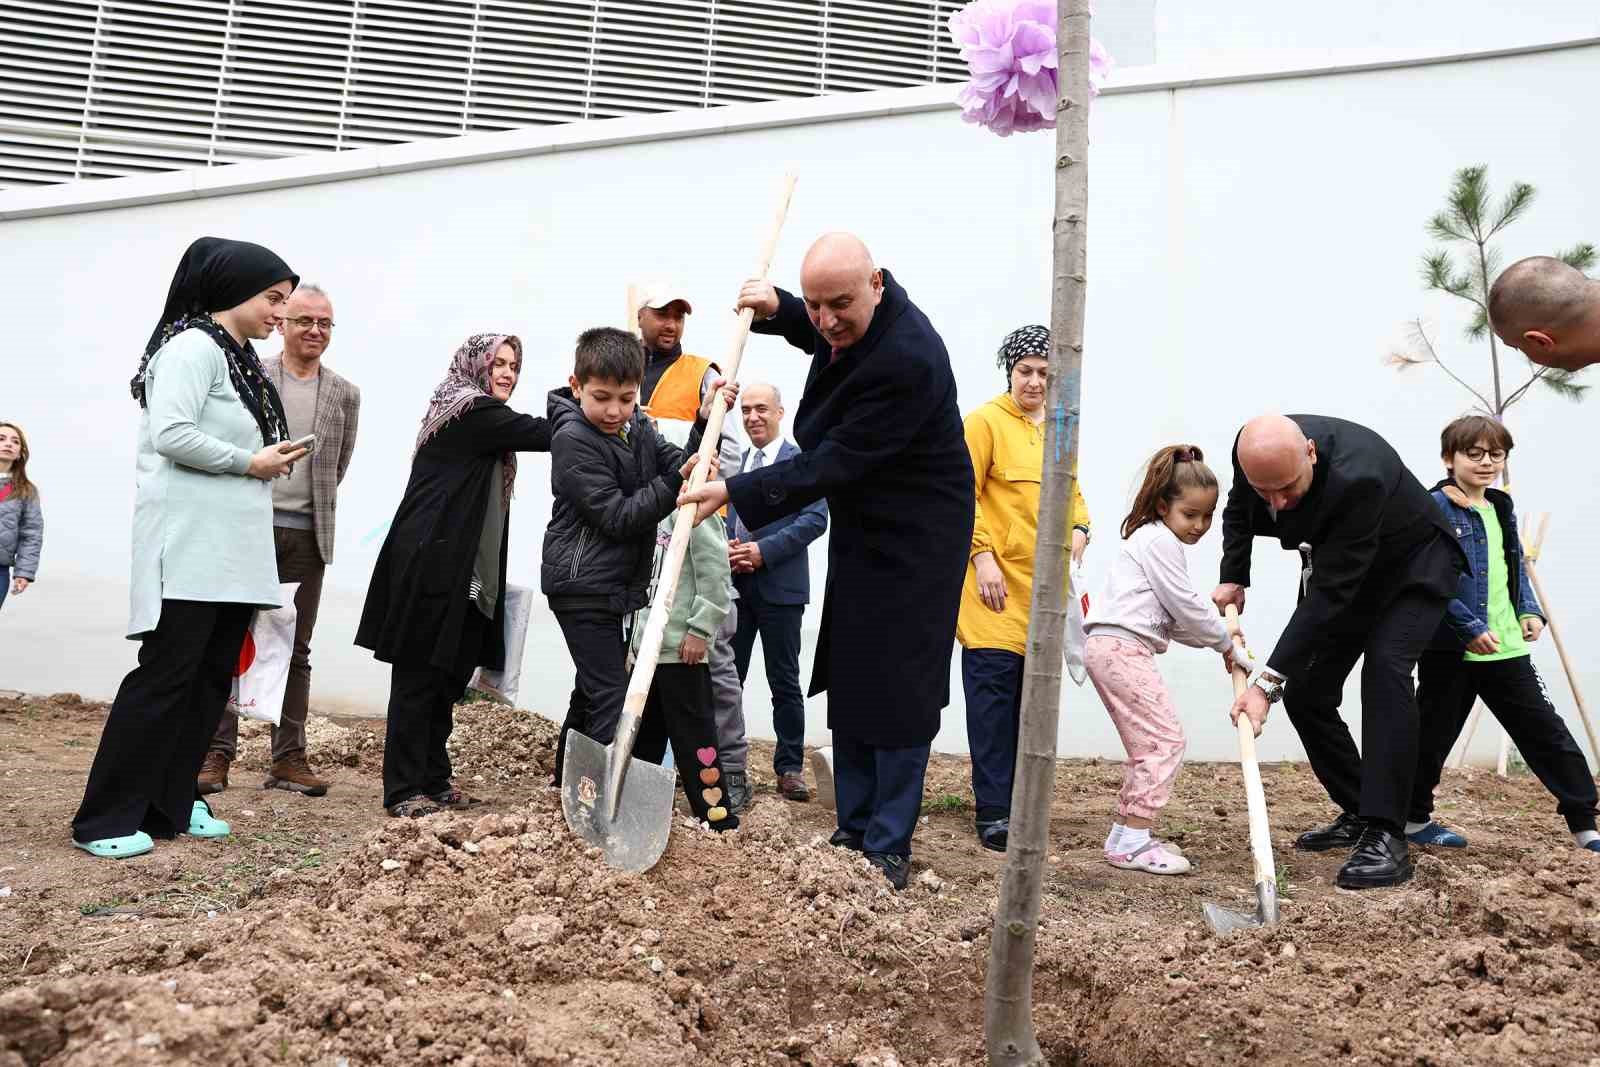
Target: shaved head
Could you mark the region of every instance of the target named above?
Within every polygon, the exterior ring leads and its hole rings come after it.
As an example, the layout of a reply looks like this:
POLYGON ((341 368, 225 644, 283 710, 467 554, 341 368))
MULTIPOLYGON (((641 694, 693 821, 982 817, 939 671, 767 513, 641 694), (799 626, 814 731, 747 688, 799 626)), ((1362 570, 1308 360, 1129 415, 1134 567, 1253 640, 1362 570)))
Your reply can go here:
POLYGON ((1507 344, 1522 351, 1531 361, 1560 369, 1575 370, 1600 361, 1600 284, 1558 258, 1540 256, 1522 259, 1501 272, 1490 291, 1488 313, 1496 334, 1507 344))
POLYGON ((1236 447, 1239 464, 1252 488, 1276 511, 1291 510, 1298 504, 1310 487, 1317 458, 1314 443, 1308 440, 1297 423, 1283 415, 1270 414, 1257 417, 1246 423, 1239 436, 1236 447))
POLYGON ((816 273, 821 277, 841 272, 854 276, 868 276, 876 269, 872 255, 863 241, 856 235, 843 231, 825 234, 816 240, 807 252, 802 262, 801 272, 803 285, 808 274, 816 273))
POLYGON ((802 294, 813 324, 836 351, 849 348, 865 335, 882 294, 882 276, 864 242, 851 233, 834 232, 823 235, 811 247, 802 261, 801 274, 802 294))

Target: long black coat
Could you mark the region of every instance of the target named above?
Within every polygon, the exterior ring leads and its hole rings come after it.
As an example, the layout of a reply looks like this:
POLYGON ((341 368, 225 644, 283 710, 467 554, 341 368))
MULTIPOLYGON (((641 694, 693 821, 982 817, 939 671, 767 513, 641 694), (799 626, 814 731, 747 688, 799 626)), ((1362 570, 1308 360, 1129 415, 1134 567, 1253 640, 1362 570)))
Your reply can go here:
POLYGON ((1369 626, 1373 616, 1401 590, 1420 589, 1447 600, 1455 594, 1458 574, 1468 566, 1465 555, 1431 496, 1382 436, 1361 425, 1338 418, 1299 414, 1288 416, 1315 445, 1317 458, 1311 487, 1295 508, 1274 515, 1248 482, 1238 460, 1237 438, 1233 450, 1233 480, 1223 514, 1222 582, 1250 585, 1251 540, 1257 536, 1276 537, 1284 548, 1297 551, 1301 544, 1312 545, 1312 578, 1267 663, 1291 681, 1307 667, 1314 654, 1331 639, 1369 626))
POLYGON ((827 691, 829 728, 865 743, 892 748, 929 744, 939 727, 941 711, 949 702, 949 665, 974 518, 974 480, 948 354, 932 324, 885 270, 883 295, 865 336, 830 364, 831 346, 813 327, 801 300, 780 290, 780 308, 775 318, 755 325, 756 332, 777 334, 814 356, 793 428, 800 455, 728 480, 730 496, 743 522, 754 530, 825 497, 832 520, 826 590, 810 694, 827 691))
POLYGON ((461 648, 465 613, 478 610, 467 597, 497 459, 506 451, 549 451, 550 433, 546 419, 521 414, 487 397, 437 432, 415 455, 408 485, 375 565, 355 643, 372 650, 380 661, 413 665, 426 663, 446 671, 458 671, 465 661, 496 670, 503 667, 505 653, 503 631, 510 518, 507 514, 500 547, 500 586, 494 623, 485 630, 481 651, 461 648))

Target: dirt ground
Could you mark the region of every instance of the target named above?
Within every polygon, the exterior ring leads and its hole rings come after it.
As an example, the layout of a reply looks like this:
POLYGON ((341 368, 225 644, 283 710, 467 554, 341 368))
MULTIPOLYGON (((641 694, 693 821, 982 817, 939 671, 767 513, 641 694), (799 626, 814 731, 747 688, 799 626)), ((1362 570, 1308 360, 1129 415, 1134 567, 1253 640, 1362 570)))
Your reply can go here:
MULTIPOLYGON (((64 695, 0 701, 0 1064, 360 1064, 945 1065, 982 1063, 982 989, 1001 857, 976 848, 965 760, 934 760, 909 890, 896 896, 859 856, 826 846, 832 816, 818 805, 783 802, 770 791, 770 747, 751 750, 759 798, 738 832, 716 836, 680 816, 662 863, 643 876, 616 874, 568 833, 547 780, 554 726, 493 704, 460 707, 454 749, 460 783, 495 800, 486 814, 392 821, 380 809, 381 722, 313 719, 312 757, 334 784, 320 800, 260 789, 266 741, 253 727, 216 810, 235 830, 223 841, 176 840, 132 861, 96 861, 68 847, 68 831, 106 708, 64 695)), ((1420 852, 1415 882, 1402 889, 1354 895, 1331 887, 1341 856, 1294 854, 1288 839, 1331 812, 1304 765, 1263 768, 1284 888, 1280 929, 1218 940, 1199 918, 1201 900, 1250 907, 1250 869, 1237 767, 1188 765, 1159 833, 1180 844, 1197 868, 1188 878, 1158 879, 1108 868, 1098 852, 1121 773, 1110 761, 1064 761, 1059 765, 1035 988, 1035 1018, 1050 1061, 1059 1065, 1600 1064, 1600 856, 1573 849, 1538 782, 1478 772, 1446 774, 1438 812, 1473 838, 1466 853, 1420 852)))

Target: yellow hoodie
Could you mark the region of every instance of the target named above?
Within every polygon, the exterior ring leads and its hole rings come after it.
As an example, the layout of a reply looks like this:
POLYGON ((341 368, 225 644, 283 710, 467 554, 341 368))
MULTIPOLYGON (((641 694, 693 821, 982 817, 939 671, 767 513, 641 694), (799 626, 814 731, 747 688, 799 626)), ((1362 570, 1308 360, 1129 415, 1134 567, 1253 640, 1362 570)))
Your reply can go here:
MULTIPOLYGON (((965 435, 973 465, 976 487, 975 524, 960 609, 957 638, 965 648, 1006 650, 1024 656, 1031 601, 1045 427, 1032 422, 1006 392, 980 407, 965 418, 965 435), (976 569, 970 558, 986 551, 993 553, 1007 584, 1005 611, 998 614, 983 604, 977 591, 976 569)), ((1087 506, 1075 481, 1070 523, 1087 531, 1090 521, 1087 506)))

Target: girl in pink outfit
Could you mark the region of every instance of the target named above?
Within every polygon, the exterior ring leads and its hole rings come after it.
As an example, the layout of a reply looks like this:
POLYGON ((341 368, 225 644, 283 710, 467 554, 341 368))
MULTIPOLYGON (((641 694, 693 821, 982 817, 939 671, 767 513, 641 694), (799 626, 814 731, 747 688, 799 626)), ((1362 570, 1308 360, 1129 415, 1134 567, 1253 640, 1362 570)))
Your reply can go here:
POLYGON ((1186 874, 1191 864, 1180 852, 1150 835, 1155 818, 1167 802, 1184 754, 1185 740, 1173 703, 1154 661, 1172 640, 1221 653, 1231 668, 1232 642, 1214 606, 1195 591, 1188 574, 1184 546, 1196 544, 1210 528, 1218 498, 1218 480, 1195 445, 1162 447, 1149 461, 1142 484, 1121 529, 1123 541, 1101 596, 1094 601, 1085 620, 1085 666, 1128 752, 1117 815, 1105 844, 1106 860, 1115 867, 1163 875, 1186 874))

